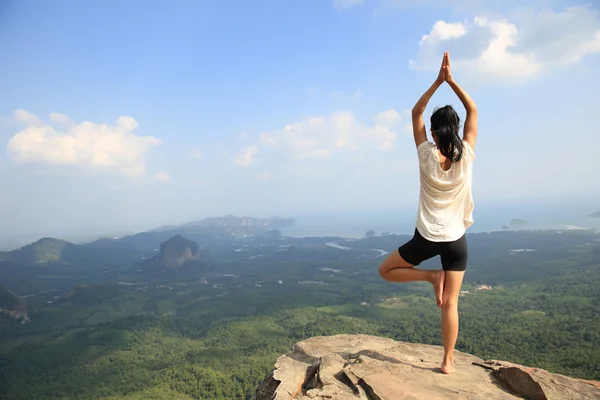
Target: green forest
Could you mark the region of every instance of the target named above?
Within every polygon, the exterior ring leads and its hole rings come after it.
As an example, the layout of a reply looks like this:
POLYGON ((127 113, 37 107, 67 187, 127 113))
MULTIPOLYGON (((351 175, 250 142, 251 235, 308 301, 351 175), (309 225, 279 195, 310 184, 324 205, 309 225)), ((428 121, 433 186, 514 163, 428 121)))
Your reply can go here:
MULTIPOLYGON (((392 250, 406 238, 393 235, 341 243, 343 239, 300 239, 262 238, 233 243, 200 245, 204 260, 174 274, 147 275, 135 267, 119 269, 113 278, 92 280, 89 275, 63 275, 72 285, 71 289, 56 292, 46 289, 37 292, 38 284, 32 279, 33 296, 27 298, 31 322, 23 325, 8 319, 0 321, 0 398, 8 400, 25 399, 219 399, 251 399, 259 382, 271 371, 276 360, 296 342, 313 336, 352 333, 376 335, 411 342, 441 345, 440 316, 429 284, 390 284, 379 279, 377 249, 392 250), (335 240, 350 249, 342 250, 326 244, 335 240)), ((600 380, 600 235, 592 231, 560 232, 543 231, 469 235, 469 244, 472 255, 459 305, 461 320, 457 349, 485 359, 505 360, 581 378, 600 380), (475 290, 480 283, 492 286, 492 290, 475 290)), ((437 268, 437 260, 430 260, 424 267, 437 268)), ((20 284, 21 294, 28 294, 26 284, 20 284)))

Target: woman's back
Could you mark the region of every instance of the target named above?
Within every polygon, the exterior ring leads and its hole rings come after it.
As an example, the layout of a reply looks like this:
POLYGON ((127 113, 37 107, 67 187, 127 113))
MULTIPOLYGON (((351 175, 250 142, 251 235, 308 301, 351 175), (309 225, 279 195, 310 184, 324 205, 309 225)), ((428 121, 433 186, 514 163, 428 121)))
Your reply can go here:
POLYGON ((428 240, 436 242, 448 242, 456 240, 463 236, 469 226, 473 224, 472 214, 474 206, 471 190, 472 176, 472 167, 475 157, 474 151, 468 142, 462 140, 462 155, 458 161, 452 163, 446 171, 442 167, 438 148, 433 142, 425 141, 418 146, 418 152, 420 175, 420 196, 416 227, 421 235, 428 240))

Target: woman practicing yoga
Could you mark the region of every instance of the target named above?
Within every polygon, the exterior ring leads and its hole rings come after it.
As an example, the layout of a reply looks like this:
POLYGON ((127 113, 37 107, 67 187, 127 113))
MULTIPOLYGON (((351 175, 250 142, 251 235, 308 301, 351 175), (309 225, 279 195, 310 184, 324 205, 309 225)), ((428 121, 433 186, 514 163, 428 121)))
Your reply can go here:
POLYGON ((472 167, 475 157, 474 150, 477 133, 477 114, 476 105, 470 97, 452 78, 449 55, 445 52, 437 80, 420 98, 412 110, 412 121, 414 137, 417 148, 420 174, 420 194, 417 221, 413 238, 388 256, 379 267, 379 273, 386 281, 399 282, 426 281, 432 283, 438 305, 442 313, 441 327, 444 349, 444 356, 441 366, 442 372, 448 374, 454 371, 453 355, 459 327, 458 308, 458 298, 468 260, 467 244, 465 235, 467 228, 473 224, 472 212, 474 207, 471 191, 472 167), (462 141, 459 136, 460 118, 450 104, 435 111, 430 118, 433 143, 427 140, 423 114, 431 97, 445 81, 449 84, 467 110, 462 141), (413 267, 439 254, 442 266, 442 270, 424 270, 413 267))

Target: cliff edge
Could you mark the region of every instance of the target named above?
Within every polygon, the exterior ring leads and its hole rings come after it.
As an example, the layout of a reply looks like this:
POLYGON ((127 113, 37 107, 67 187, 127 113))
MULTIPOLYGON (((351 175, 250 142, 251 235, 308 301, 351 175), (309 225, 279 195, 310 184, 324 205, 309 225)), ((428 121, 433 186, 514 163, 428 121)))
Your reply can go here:
POLYGON ((292 350, 278 359, 273 370, 257 388, 254 400, 325 400, 388 400, 421 399, 432 400, 463 399, 486 399, 579 400, 600 398, 600 382, 579 380, 540 369, 527 367, 503 361, 486 361, 465 353, 455 352, 456 373, 449 375, 441 374, 439 367, 443 353, 443 347, 408 343, 366 335, 336 335, 323 337, 314 337, 297 343, 292 350))

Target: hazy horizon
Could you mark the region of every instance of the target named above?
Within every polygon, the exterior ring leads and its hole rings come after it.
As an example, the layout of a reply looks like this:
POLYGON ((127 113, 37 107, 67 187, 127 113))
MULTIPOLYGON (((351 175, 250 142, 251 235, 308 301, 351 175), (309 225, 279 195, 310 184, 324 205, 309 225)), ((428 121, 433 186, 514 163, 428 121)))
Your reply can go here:
MULTIPOLYGON (((333 236, 345 238, 362 238, 368 229, 380 234, 384 232, 403 234, 413 233, 417 204, 412 207, 378 210, 373 209, 335 212, 318 212, 309 210, 284 213, 225 213, 217 215, 205 215, 185 220, 170 220, 153 223, 149 222, 140 226, 102 227, 70 231, 62 229, 7 235, 0 232, 0 250, 9 250, 31 243, 43 237, 52 237, 78 243, 90 242, 102 237, 124 236, 143 232, 165 226, 176 226, 210 217, 221 217, 227 215, 233 215, 237 217, 266 218, 281 217, 295 219, 293 227, 280 229, 284 235, 296 237, 317 236, 333 236)), ((600 210, 600 205, 595 197, 586 199, 573 199, 564 203, 566 199, 537 199, 519 203, 506 201, 501 204, 490 202, 477 203, 474 213, 475 224, 467 231, 471 233, 499 230, 505 225, 509 225, 513 218, 524 219, 528 224, 522 229, 557 229, 569 226, 596 229, 600 230, 600 218, 593 218, 589 215, 600 210)))

